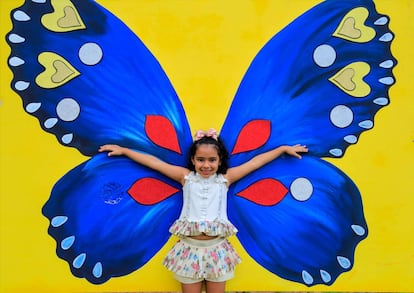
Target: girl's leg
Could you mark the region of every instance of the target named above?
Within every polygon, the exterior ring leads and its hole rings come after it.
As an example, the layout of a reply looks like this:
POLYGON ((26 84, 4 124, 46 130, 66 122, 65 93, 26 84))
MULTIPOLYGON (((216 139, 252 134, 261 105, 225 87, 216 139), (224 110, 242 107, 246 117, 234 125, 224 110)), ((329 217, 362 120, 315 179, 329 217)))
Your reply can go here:
POLYGON ((203 282, 199 282, 190 284, 181 283, 182 291, 184 293, 200 293, 202 292, 202 288, 203 282))
POLYGON ((206 293, 223 293, 225 292, 225 288, 226 282, 218 282, 206 281, 206 293))

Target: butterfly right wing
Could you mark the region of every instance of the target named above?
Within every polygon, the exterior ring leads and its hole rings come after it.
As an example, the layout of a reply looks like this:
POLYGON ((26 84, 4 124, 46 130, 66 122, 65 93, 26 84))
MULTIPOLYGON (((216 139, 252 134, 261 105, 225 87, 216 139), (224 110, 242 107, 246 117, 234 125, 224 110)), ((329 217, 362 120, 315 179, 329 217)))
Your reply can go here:
POLYGON ((339 275, 352 269, 354 261, 354 254, 357 244, 368 236, 368 230, 363 211, 361 196, 357 187, 347 175, 329 163, 311 156, 304 156, 301 160, 291 157, 283 156, 254 172, 245 180, 241 180, 230 186, 228 207, 230 219, 239 230, 237 237, 250 256, 267 270, 285 279, 311 286, 318 284, 332 285, 339 275))
POLYGON ((348 147, 357 144, 360 134, 373 128, 375 114, 389 103, 388 91, 395 81, 392 71, 397 62, 391 53, 390 47, 394 36, 388 27, 389 18, 376 12, 374 4, 371 0, 352 0, 346 1, 326 0, 302 15, 273 37, 260 51, 252 62, 241 82, 222 129, 221 134, 232 154, 230 165, 239 165, 259 153, 283 144, 306 144, 309 149, 309 154, 319 157, 341 158, 348 147))
POLYGON ((300 16, 270 40, 255 57, 240 85, 222 129, 221 134, 231 154, 229 166, 237 166, 244 163, 254 156, 282 145, 306 144, 310 150, 301 159, 283 156, 252 173, 229 187, 229 218, 239 229, 238 238, 245 249, 259 264, 280 277, 310 286, 318 284, 332 285, 339 275, 351 269, 357 244, 366 237, 368 232, 360 194, 357 187, 349 177, 322 157, 341 158, 349 146, 357 143, 361 133, 372 128, 375 114, 389 103, 388 90, 394 82, 392 70, 396 63, 389 49, 394 36, 388 29, 389 18, 378 13, 372 0, 350 0, 344 1, 326 0, 300 16))

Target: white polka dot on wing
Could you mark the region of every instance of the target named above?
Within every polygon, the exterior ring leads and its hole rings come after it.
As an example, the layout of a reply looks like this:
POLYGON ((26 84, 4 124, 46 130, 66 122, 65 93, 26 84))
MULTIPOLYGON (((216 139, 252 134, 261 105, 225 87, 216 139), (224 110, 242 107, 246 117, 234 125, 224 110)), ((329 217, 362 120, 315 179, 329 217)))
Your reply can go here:
POLYGON ((8 62, 10 66, 15 67, 17 67, 24 64, 25 62, 24 60, 18 57, 14 56, 10 58, 8 62))
POLYGON ((17 44, 25 42, 25 38, 17 34, 13 33, 8 36, 8 40, 12 43, 17 44))
POLYGON ((28 113, 32 113, 31 114, 35 112, 41 107, 41 103, 28 103, 30 104, 26 105, 25 109, 28 113))
POLYGON ((29 21, 30 19, 29 14, 28 16, 25 12, 20 10, 16 10, 13 14, 13 18, 17 21, 29 21))
POLYGON ((375 25, 384 25, 388 23, 388 18, 384 16, 381 17, 374 22, 375 25))
POLYGON ((72 133, 68 133, 68 134, 63 135, 61 139, 64 144, 68 144, 72 142, 73 138, 73 134, 72 133))
POLYGON ((314 50, 313 57, 314 61, 318 66, 323 67, 328 67, 332 65, 335 62, 336 58, 336 53, 335 49, 331 46, 326 44, 324 44, 319 46, 314 50))
POLYGON ((299 177, 293 181, 290 187, 290 192, 295 199, 300 201, 304 201, 308 200, 311 196, 313 192, 313 186, 311 182, 306 178, 302 177, 299 177))
POLYGON ((57 124, 58 120, 57 118, 48 118, 48 119, 44 121, 43 125, 48 129, 52 128, 53 127, 57 124))
POLYGON ((72 98, 64 98, 57 104, 56 108, 56 112, 59 118, 64 121, 73 121, 79 116, 80 112, 80 106, 77 101, 72 98))
POLYGON ((101 60, 103 56, 103 52, 101 48, 98 44, 94 43, 84 43, 79 50, 79 57, 82 62, 86 65, 94 65, 98 64, 101 60))
POLYGON ((353 114, 352 110, 348 107, 344 105, 338 105, 331 110, 330 115, 330 119, 333 124, 337 127, 342 128, 344 128, 350 125, 353 121, 353 114))

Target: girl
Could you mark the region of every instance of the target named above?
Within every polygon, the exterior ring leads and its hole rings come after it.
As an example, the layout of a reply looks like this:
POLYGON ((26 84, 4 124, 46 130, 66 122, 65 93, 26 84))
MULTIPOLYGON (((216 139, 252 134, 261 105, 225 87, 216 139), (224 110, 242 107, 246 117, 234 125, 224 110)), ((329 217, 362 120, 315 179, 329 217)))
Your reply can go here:
POLYGON ((214 129, 210 129, 208 132, 196 131, 195 140, 190 149, 189 168, 168 164, 151 155, 136 152, 130 149, 115 145, 105 145, 99 148, 99 152, 107 151, 109 156, 115 156, 124 155, 137 162, 155 170, 181 183, 183 187, 183 205, 180 216, 170 228, 170 232, 180 238, 164 259, 163 264, 175 274, 175 278, 180 282, 184 293, 201 293, 204 281, 207 293, 224 293, 226 281, 233 277, 235 265, 240 262, 240 258, 227 238, 238 231, 227 218, 227 194, 228 186, 255 170, 275 159, 285 153, 301 159, 300 153, 307 152, 307 148, 301 145, 287 146, 280 146, 270 151, 260 154, 243 164, 232 168, 227 167, 228 153, 214 129))

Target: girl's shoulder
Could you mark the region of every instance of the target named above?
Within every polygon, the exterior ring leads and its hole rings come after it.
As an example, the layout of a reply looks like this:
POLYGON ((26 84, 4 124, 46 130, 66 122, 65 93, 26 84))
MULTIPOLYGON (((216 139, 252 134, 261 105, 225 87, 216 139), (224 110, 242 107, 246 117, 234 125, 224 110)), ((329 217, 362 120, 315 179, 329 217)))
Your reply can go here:
POLYGON ((217 174, 216 181, 220 183, 227 183, 228 181, 224 176, 223 174, 217 174))
POLYGON ((186 175, 184 176, 184 180, 187 181, 193 180, 197 177, 195 177, 195 172, 192 171, 190 172, 186 175))

